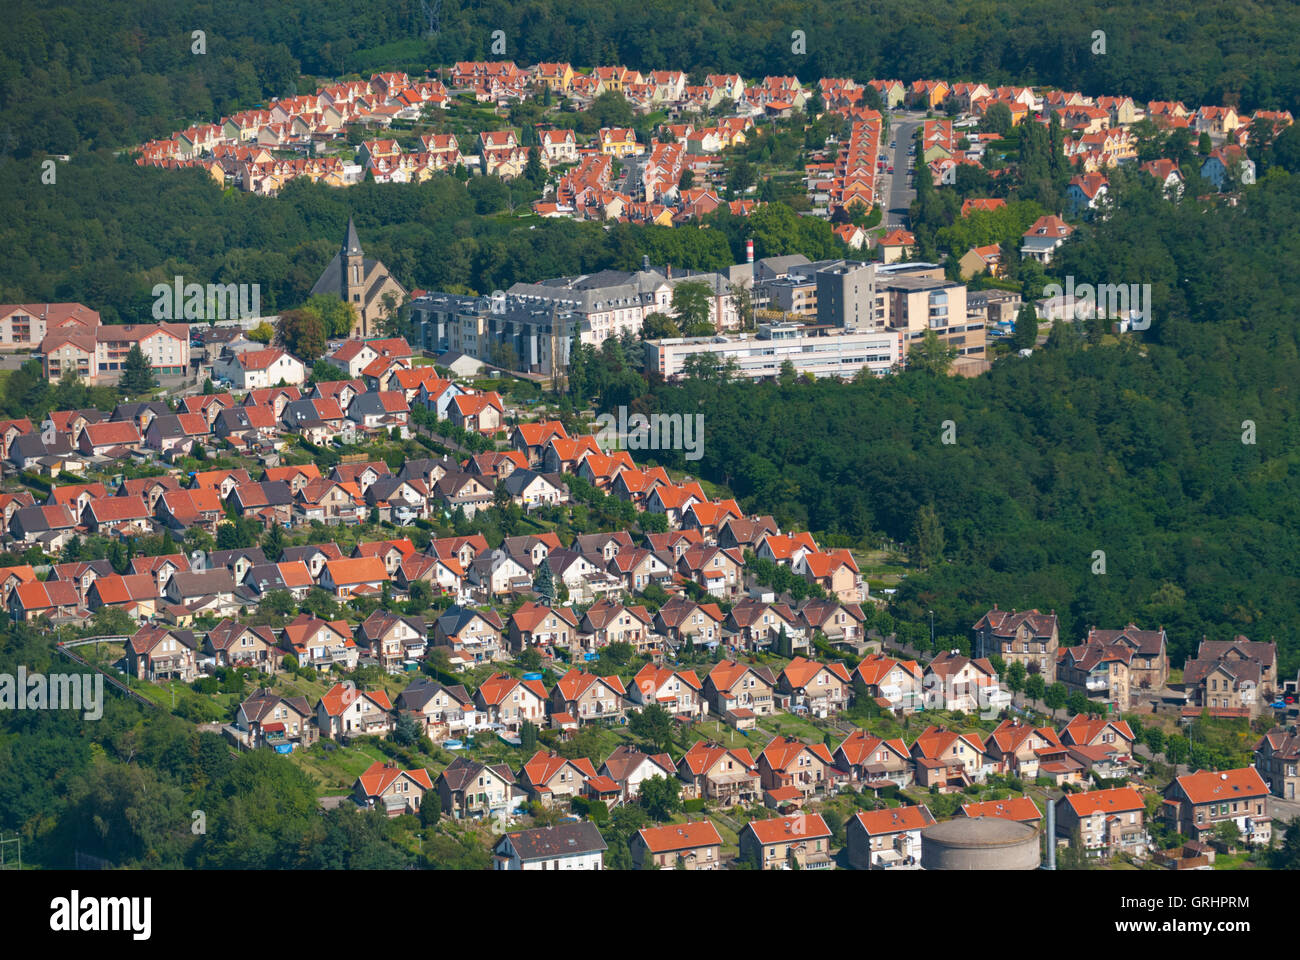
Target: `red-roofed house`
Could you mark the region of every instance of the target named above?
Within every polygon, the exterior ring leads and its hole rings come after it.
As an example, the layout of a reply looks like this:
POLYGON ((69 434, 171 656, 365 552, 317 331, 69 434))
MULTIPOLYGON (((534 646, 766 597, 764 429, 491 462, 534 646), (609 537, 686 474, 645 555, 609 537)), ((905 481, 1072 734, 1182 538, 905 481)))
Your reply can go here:
POLYGON ((308 372, 301 361, 279 348, 269 348, 261 350, 250 350, 221 357, 214 363, 213 372, 216 377, 229 382, 235 389, 248 390, 278 386, 281 382, 292 385, 304 383, 308 372))
POLYGON ((1168 825, 1179 833, 1197 840, 1205 840, 1211 838, 1220 824, 1230 822, 1234 823, 1242 840, 1246 843, 1268 845, 1271 837, 1271 822, 1268 787, 1254 766, 1218 772, 1203 770, 1176 778, 1164 791, 1163 815, 1168 825))
POLYGON ((365 735, 382 735, 391 732, 394 726, 393 707, 386 693, 382 690, 370 691, 357 690, 354 684, 337 683, 324 694, 317 707, 317 724, 321 737, 338 738, 365 735))
POLYGON ((794 737, 780 736, 771 741, 758 757, 758 768, 764 790, 772 790, 793 786, 806 796, 819 792, 825 792, 835 784, 845 779, 846 775, 835 766, 829 749, 822 743, 808 744, 794 737))
POLYGON ((353 798, 359 806, 368 809, 382 809, 390 818, 406 813, 417 814, 425 793, 434 787, 427 769, 404 770, 389 762, 376 761, 365 771, 359 775, 353 789, 353 798))
POLYGON ((1080 843, 1086 855, 1092 857, 1106 857, 1122 852, 1140 856, 1144 854, 1149 843, 1144 823, 1145 805, 1140 795, 1131 786, 1066 795, 1057 806, 1056 835, 1080 843))
POLYGON ((906 806, 859 812, 846 823, 846 846, 850 865, 857 869, 919 869, 921 856, 922 830, 937 821, 925 805, 906 806))
POLYGON ((800 813, 793 816, 762 820, 751 820, 741 829, 739 837, 740 859, 755 863, 763 870, 789 870, 795 863, 802 869, 831 869, 834 864, 829 852, 832 835, 821 815, 800 813))
POLYGON ((640 869, 648 858, 652 864, 662 869, 715 870, 720 868, 721 837, 710 820, 702 820, 691 823, 642 828, 628 842, 634 864, 640 869))

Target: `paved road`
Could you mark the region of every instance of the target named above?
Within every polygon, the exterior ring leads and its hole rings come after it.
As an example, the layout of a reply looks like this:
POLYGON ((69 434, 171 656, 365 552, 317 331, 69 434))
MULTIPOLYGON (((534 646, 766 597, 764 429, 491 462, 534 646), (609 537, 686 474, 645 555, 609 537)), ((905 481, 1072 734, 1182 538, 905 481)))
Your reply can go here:
MULTIPOLYGON (((895 171, 893 175, 886 173, 881 176, 881 192, 886 199, 884 225, 886 230, 907 225, 907 214, 911 203, 915 198, 915 191, 908 183, 908 152, 915 129, 921 124, 921 119, 908 119, 891 122, 890 139, 896 144, 888 163, 892 163, 895 171)), ((889 148, 885 146, 887 157, 889 148)))

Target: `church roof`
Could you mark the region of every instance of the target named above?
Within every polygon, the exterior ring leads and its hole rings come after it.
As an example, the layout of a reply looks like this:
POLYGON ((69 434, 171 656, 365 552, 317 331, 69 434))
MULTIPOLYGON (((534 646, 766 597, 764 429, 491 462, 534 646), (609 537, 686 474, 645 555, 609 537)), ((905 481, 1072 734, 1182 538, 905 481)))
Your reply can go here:
POLYGON ((348 228, 343 247, 343 256, 362 256, 362 250, 352 217, 349 218, 348 228))

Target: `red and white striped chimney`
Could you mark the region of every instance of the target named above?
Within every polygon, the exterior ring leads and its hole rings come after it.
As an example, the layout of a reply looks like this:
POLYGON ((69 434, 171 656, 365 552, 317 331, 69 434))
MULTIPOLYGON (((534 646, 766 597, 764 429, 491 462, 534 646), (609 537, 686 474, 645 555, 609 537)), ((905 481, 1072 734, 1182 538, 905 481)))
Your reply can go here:
POLYGON ((754 263, 754 242, 752 238, 746 241, 746 249, 747 263, 754 263))

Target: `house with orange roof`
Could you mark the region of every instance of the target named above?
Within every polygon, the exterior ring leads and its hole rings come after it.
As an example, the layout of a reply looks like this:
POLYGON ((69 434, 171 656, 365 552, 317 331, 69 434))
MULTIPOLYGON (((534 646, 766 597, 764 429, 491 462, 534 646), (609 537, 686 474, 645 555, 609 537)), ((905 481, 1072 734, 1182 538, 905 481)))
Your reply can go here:
POLYGON ((654 488, 646 499, 646 511, 666 515, 669 527, 673 529, 679 528, 686 509, 694 502, 704 502, 709 500, 697 482, 678 485, 661 485, 654 488))
POLYGON ((963 201, 960 213, 960 217, 965 217, 974 212, 990 212, 1005 207, 1006 203, 1005 199, 999 198, 969 198, 963 201))
POLYGON ((448 407, 448 416, 452 423, 464 429, 475 431, 487 435, 491 435, 501 428, 504 406, 500 397, 494 390, 479 394, 454 396, 448 407))
POLYGON ((892 785, 902 787, 912 783, 912 761, 908 748, 902 739, 884 739, 861 729, 855 729, 836 748, 832 756, 835 766, 844 773, 849 784, 859 784, 862 788, 876 790, 892 785))
POLYGON ((484 680, 474 694, 475 708, 486 716, 488 723, 500 723, 509 730, 517 731, 523 722, 527 721, 540 726, 545 722, 549 696, 540 680, 522 680, 503 673, 497 673, 484 680))
POLYGON ((879 654, 871 654, 861 660, 853 674, 854 682, 861 680, 868 695, 876 698, 885 708, 901 713, 911 713, 924 709, 924 671, 916 661, 896 659, 879 654))
POLYGON ((821 743, 809 744, 795 737, 778 736, 765 747, 758 757, 758 769, 765 792, 793 786, 806 797, 830 791, 834 786, 846 779, 846 775, 836 767, 829 748, 821 743))
POLYGON ((1130 786, 1067 795, 1057 804, 1056 835, 1079 845, 1087 857, 1109 857, 1120 852, 1143 856, 1150 842, 1145 826, 1146 809, 1140 794, 1130 786))
POLYGON ((843 663, 838 661, 827 664, 797 656, 785 666, 777 677, 777 695, 789 698, 789 706, 794 712, 805 713, 824 719, 839 712, 848 706, 852 697, 852 686, 849 672, 843 663))
POLYGON ((541 469, 549 473, 575 473, 587 455, 597 455, 603 453, 595 436, 586 435, 570 438, 566 436, 553 435, 545 442, 541 456, 541 469))
POLYGON ((1032 780, 1038 776, 1040 757, 1044 750, 1061 747, 1061 741, 1054 730, 1047 727, 1035 727, 1016 718, 1005 720, 994 730, 985 743, 985 748, 991 762, 995 764, 1001 773, 1013 775, 1024 780, 1032 780))
POLYGON ((906 259, 915 247, 915 238, 913 234, 901 229, 894 229, 882 236, 877 243, 877 251, 882 262, 886 264, 898 262, 906 259))
POLYGON ((737 502, 733 499, 719 501, 691 503, 684 512, 682 519, 682 528, 698 530, 705 539, 714 539, 722 523, 729 519, 741 519, 744 515, 737 502))
POLYGON ((1122 720, 1115 720, 1078 714, 1061 730, 1059 737, 1060 743, 1067 746, 1108 746, 1130 756, 1136 738, 1128 723, 1122 720))
POLYGON ((805 551, 792 561, 791 570, 811 583, 821 586, 828 596, 834 597, 843 603, 859 603, 869 599, 865 582, 861 578, 858 566, 849 550, 841 548, 827 551, 805 551))
POLYGON ((517 424, 510 432, 509 441, 512 449, 526 454, 529 466, 540 466, 547 446, 553 437, 568 438, 568 434, 561 421, 544 421, 542 422, 517 424))
POLYGON ((377 557, 357 557, 326 562, 320 581, 321 587, 340 599, 366 595, 377 596, 382 592, 383 584, 389 582, 390 578, 383 561, 377 557))
POLYGON ((741 830, 739 836, 740 858, 755 864, 762 870, 790 870, 796 865, 801 869, 831 869, 835 864, 829 853, 833 835, 820 814, 799 813, 791 816, 762 820, 750 820, 741 830))
POLYGON ((708 870, 721 869, 721 837, 712 822, 706 819, 687 823, 643 828, 629 839, 628 844, 633 862, 639 870, 648 862, 660 869, 708 870))
POLYGON ((769 716, 776 712, 776 690, 777 678, 768 667, 742 663, 734 660, 721 660, 712 668, 704 683, 704 695, 714 713, 725 718, 740 711, 745 711, 751 716, 769 716))
POLYGON ((81 598, 74 581, 51 579, 44 582, 33 577, 31 580, 17 583, 10 588, 5 602, 14 621, 32 621, 40 617, 48 617, 52 620, 59 618, 75 616, 81 605, 81 598))
POLYGON ((582 724, 597 721, 617 721, 625 716, 625 703, 627 691, 622 682, 617 676, 598 677, 574 666, 563 677, 559 678, 551 692, 550 705, 551 713, 566 713, 582 724))
POLYGON ((80 434, 77 445, 80 452, 89 456, 103 456, 117 449, 128 450, 137 450, 143 441, 138 428, 133 421, 102 421, 98 423, 87 424, 80 434))
POLYGON ((346 669, 355 669, 359 658, 359 650, 353 637, 352 629, 346 620, 325 621, 308 613, 302 613, 283 628, 282 648, 295 655, 300 665, 326 670, 336 664, 346 669))
POLYGON ((688 799, 703 798, 725 806, 755 803, 760 797, 761 779, 757 766, 748 750, 741 748, 728 749, 716 743, 697 741, 683 756, 677 765, 677 775, 683 782, 683 798, 688 799))
POLYGON ((1000 244, 989 244, 988 245, 971 247, 958 261, 962 279, 968 280, 987 271, 992 277, 999 277, 1003 271, 1000 244))
POLYGON ((850 866, 856 869, 919 869, 921 860, 922 830, 937 821, 925 805, 904 805, 885 809, 859 812, 846 823, 846 845, 850 866))
POLYGON ((359 542, 352 553, 353 558, 373 556, 380 558, 391 576, 395 574, 402 559, 416 552, 415 544, 408 538, 397 538, 392 540, 359 542))
POLYGON ((120 575, 114 574, 97 578, 91 586, 87 596, 87 607, 93 611, 105 606, 119 607, 137 619, 146 619, 152 617, 156 611, 160 599, 156 584, 149 574, 134 574, 120 575))
POLYGON ((213 364, 213 376, 227 382, 235 389, 244 390, 271 387, 282 383, 291 384, 301 384, 307 379, 307 369, 301 361, 280 348, 273 347, 261 350, 250 350, 224 355, 213 364))
POLYGON ((783 534, 768 534, 760 540, 754 553, 761 558, 784 564, 791 564, 804 552, 814 552, 819 549, 811 533, 806 532, 783 534))
POLYGON ((405 814, 418 814, 420 805, 426 794, 433 789, 433 782, 427 770, 423 768, 410 770, 402 769, 392 762, 376 761, 358 776, 353 788, 352 798, 362 809, 381 809, 389 818, 405 814))
POLYGON ((323 695, 317 706, 317 725, 322 737, 341 739, 364 735, 382 735, 392 732, 394 725, 394 711, 390 700, 383 690, 366 691, 357 689, 354 684, 337 683, 323 695))
POLYGON ((1074 228, 1056 215, 1046 215, 1041 217, 1023 234, 1020 252, 1022 259, 1032 259, 1044 264, 1050 263, 1054 252, 1074 233, 1074 228))
POLYGON ((529 793, 530 798, 539 802, 544 806, 552 806, 558 802, 565 803, 582 792, 584 784, 597 775, 591 760, 585 757, 570 759, 562 757, 555 753, 539 750, 521 767, 516 776, 516 782, 529 793))
POLYGON ((958 815, 966 817, 991 817, 1010 820, 1028 824, 1037 828, 1042 824, 1043 814, 1033 799, 1027 796, 1022 796, 1003 800, 994 800, 963 804, 959 809, 958 815))
POLYGON ((707 701, 703 697, 703 685, 693 670, 674 670, 648 662, 634 677, 628 691, 628 699, 630 703, 642 708, 656 703, 675 716, 685 716, 693 720, 706 716, 708 709, 707 701))
POLYGON ((977 733, 960 733, 931 725, 913 743, 910 750, 914 765, 915 783, 922 787, 937 786, 940 792, 949 792, 984 780, 994 769, 983 742, 977 733))
POLYGON ((1093 172, 1074 175, 1068 183, 1066 199, 1072 216, 1078 216, 1093 213, 1101 207, 1109 187, 1109 180, 1102 173, 1093 172))

